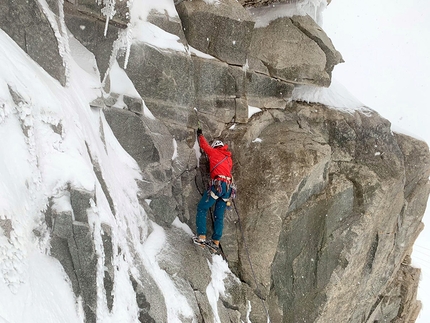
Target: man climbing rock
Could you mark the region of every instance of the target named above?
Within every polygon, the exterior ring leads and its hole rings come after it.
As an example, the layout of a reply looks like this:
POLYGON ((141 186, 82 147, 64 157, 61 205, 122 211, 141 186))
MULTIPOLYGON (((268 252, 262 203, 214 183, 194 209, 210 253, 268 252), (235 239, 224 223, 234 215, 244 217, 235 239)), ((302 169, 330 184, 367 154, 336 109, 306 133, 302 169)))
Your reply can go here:
POLYGON ((224 215, 227 200, 230 198, 232 189, 232 174, 231 176, 232 162, 231 153, 228 149, 228 145, 224 145, 223 141, 216 140, 210 145, 202 134, 202 130, 198 127, 197 133, 199 144, 201 148, 207 155, 209 159, 210 181, 210 187, 203 195, 197 207, 196 222, 197 232, 197 236, 193 237, 193 242, 196 244, 209 247, 213 251, 219 253, 220 251, 219 242, 222 236, 224 215), (214 231, 211 240, 206 240, 206 222, 207 212, 215 203, 214 218, 214 231))

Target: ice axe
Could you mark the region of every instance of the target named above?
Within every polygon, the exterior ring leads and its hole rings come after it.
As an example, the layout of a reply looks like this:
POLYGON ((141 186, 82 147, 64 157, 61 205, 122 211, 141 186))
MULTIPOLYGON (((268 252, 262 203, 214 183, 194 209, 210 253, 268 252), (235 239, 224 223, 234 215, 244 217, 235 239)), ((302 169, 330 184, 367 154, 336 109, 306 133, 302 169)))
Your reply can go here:
POLYGON ((194 110, 196 115, 198 126, 198 128, 202 129, 201 126, 200 120, 199 119, 198 112, 197 108, 194 107, 194 110))

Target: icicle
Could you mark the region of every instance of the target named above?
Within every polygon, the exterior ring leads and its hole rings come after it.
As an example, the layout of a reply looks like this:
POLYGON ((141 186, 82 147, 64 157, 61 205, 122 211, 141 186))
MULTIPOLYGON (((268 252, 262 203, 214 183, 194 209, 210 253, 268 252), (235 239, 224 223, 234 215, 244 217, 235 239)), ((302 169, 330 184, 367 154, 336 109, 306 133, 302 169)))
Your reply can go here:
POLYGON ((132 29, 130 24, 128 24, 128 27, 125 34, 125 47, 126 49, 125 54, 124 65, 124 69, 128 68, 127 67, 130 55, 131 46, 132 42, 132 29))
POLYGON ((104 2, 106 6, 101 9, 101 13, 106 17, 106 22, 105 26, 104 35, 106 38, 108 26, 110 19, 112 19, 116 13, 115 6, 115 0, 107 0, 104 2))
POLYGON ((109 17, 106 16, 106 21, 104 31, 104 37, 108 36, 107 35, 108 25, 109 21, 109 17))

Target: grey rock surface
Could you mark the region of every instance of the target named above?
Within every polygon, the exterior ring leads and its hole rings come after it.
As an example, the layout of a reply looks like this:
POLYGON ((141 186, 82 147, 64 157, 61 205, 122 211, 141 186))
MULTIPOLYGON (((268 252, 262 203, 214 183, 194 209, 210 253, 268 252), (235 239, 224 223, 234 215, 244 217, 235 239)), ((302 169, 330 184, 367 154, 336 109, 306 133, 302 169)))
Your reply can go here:
MULTIPOLYGON (((326 55, 319 45, 300 30, 289 17, 272 20, 268 26, 254 29, 251 42, 249 56, 249 63, 250 69, 288 82, 304 84, 313 84, 321 86, 329 86, 330 82, 330 76, 326 70, 326 66, 327 62, 326 55)), ((313 20, 309 17, 304 19, 313 20)))
MULTIPOLYGON (((42 8, 37 0, 32 0, 28 1, 22 0, 6 0, 0 2, 0 28, 5 32, 37 63, 54 78, 58 80, 63 86, 66 84, 66 70, 65 63, 60 54, 59 43, 53 28, 43 12, 42 8)), ((58 13, 58 7, 53 10, 58 13)))
MULTIPOLYGON (((105 300, 109 312, 115 308, 115 283, 129 284, 139 322, 168 322, 168 297, 156 277, 161 274, 186 301, 193 314, 180 320, 191 322, 267 322, 267 313, 273 322, 334 322, 415 321, 420 308, 416 295, 419 271, 411 267, 409 259, 414 241, 422 229, 421 221, 429 194, 430 154, 426 144, 416 139, 392 132, 390 123, 370 109, 346 112, 322 105, 291 101, 291 94, 296 84, 330 85, 332 68, 343 60, 327 36, 309 17, 280 18, 258 29, 239 3, 225 0, 218 6, 209 6, 203 1, 184 1, 178 7, 178 18, 152 11, 149 19, 154 24, 179 37, 183 51, 162 50, 144 42, 133 42, 125 71, 140 97, 131 97, 124 93, 110 93, 109 85, 105 84, 106 95, 88 104, 90 113, 100 113, 99 134, 106 149, 107 134, 111 131, 124 149, 136 162, 140 170, 136 203, 141 213, 138 219, 131 218, 121 210, 116 190, 105 180, 106 170, 86 143, 88 158, 92 163, 97 188, 89 192, 71 185, 50 198, 44 221, 51 243, 50 253, 63 267, 76 297, 81 297, 86 322, 97 322, 98 299, 105 300), (203 155, 199 160, 195 132, 200 125, 208 139, 221 138, 233 152, 235 181, 238 187, 237 212, 227 210, 222 244, 227 264, 192 243, 189 228, 194 232, 196 206, 207 185, 207 161, 203 155), (211 300, 207 294, 212 280, 213 266, 228 268, 223 279, 225 291, 211 300), (110 215, 96 228, 91 221, 100 206, 110 215), (189 45, 215 56, 211 59, 190 54, 189 45), (159 242, 155 256, 144 248, 149 238, 159 242), (59 197, 70 203, 70 209, 55 208, 59 197), (249 106, 262 109, 257 115, 249 115, 249 106), (124 109, 113 107, 120 98, 126 103, 124 109), (121 275, 119 263, 130 265, 121 275), (101 261, 103 278, 97 269, 101 261), (145 114, 144 105, 153 115, 145 114)), ((45 19, 33 2, 1 3, 1 24, 29 53, 38 51, 52 60, 52 75, 65 75, 57 56, 58 46, 45 19), (40 22, 45 38, 32 34, 37 50, 32 51, 24 41, 26 32, 40 22), (22 10, 22 21, 10 19, 22 10)), ((88 1, 67 3, 66 23, 73 35, 95 55, 100 71, 105 73, 115 58, 124 67, 124 58, 111 49, 126 21, 114 19, 105 38, 97 5, 88 1)), ((13 231, 12 221, 0 219, 1 232, 10 237, 13 231)), ((50 0, 52 11, 61 13, 61 6, 50 0)), ((9 90, 16 104, 22 101, 21 95, 9 90)), ((208 216, 209 236, 212 224, 208 216)))
POLYGON ((198 50, 216 57, 222 61, 234 65, 245 65, 248 51, 249 49, 254 22, 249 14, 237 1, 231 0, 221 0, 212 5, 203 1, 183 1, 177 6, 177 10, 182 22, 183 27, 186 38, 189 44, 198 50))

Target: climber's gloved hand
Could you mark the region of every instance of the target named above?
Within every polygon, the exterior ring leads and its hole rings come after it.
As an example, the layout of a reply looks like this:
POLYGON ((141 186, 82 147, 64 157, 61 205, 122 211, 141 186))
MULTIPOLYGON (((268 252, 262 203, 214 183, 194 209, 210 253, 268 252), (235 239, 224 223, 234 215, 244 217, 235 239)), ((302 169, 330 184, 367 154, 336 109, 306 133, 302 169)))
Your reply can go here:
POLYGON ((203 135, 202 130, 203 129, 199 128, 197 130, 197 136, 199 136, 203 135))

